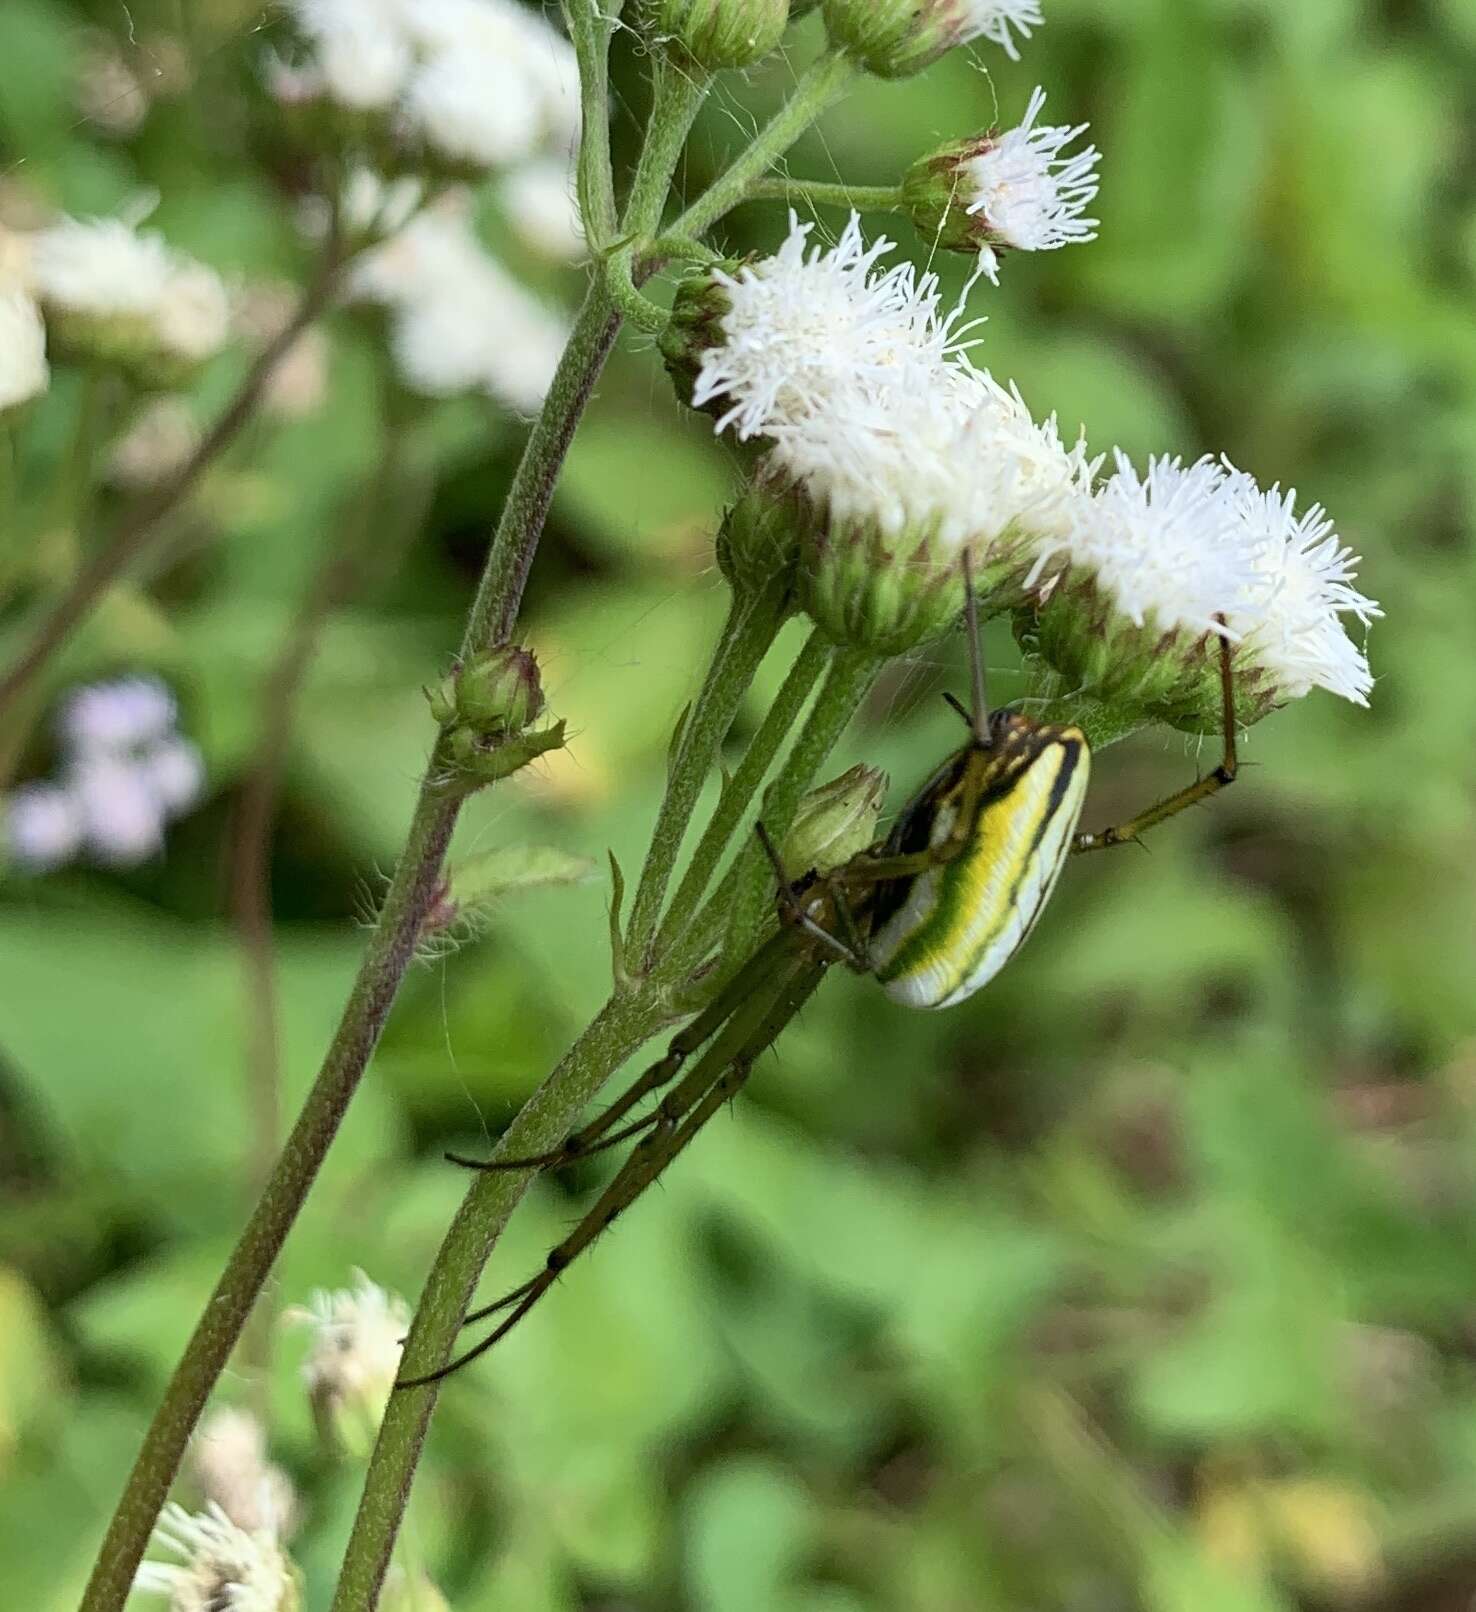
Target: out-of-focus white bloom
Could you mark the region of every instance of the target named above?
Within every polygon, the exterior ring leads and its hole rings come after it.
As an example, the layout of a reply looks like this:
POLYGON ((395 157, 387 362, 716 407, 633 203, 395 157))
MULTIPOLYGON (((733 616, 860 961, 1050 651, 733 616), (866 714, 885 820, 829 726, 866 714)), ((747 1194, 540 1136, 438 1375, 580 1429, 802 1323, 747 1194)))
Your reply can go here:
POLYGON ((361 1270, 357 1272, 352 1290, 315 1290, 306 1307, 289 1308, 282 1317, 287 1324, 305 1326, 312 1336, 301 1373, 321 1426, 352 1447, 367 1443, 382 1416, 400 1366, 402 1342, 411 1318, 403 1301, 371 1281, 361 1270))
POLYGON ((296 1495, 287 1473, 269 1460, 265 1428, 255 1416, 239 1407, 223 1406, 211 1411, 201 1422, 190 1443, 190 1466, 207 1502, 217 1505, 233 1524, 247 1532, 268 1529, 284 1539, 293 1532, 297 1507, 296 1495))
POLYGON ((49 384, 49 370, 46 359, 45 332, 39 309, 28 293, 21 289, 0 284, 0 413, 26 402, 44 392, 49 384))
POLYGON ((165 287, 157 318, 157 329, 161 342, 169 354, 190 363, 201 362, 224 347, 229 332, 230 302, 224 283, 214 271, 200 264, 179 259, 165 287))
POLYGON ((99 754, 78 758, 68 770, 68 786, 82 815, 85 844, 98 861, 109 867, 130 867, 145 861, 163 848, 165 819, 160 802, 144 769, 128 756, 99 754))
POLYGON ((407 90, 404 105, 407 121, 437 154, 451 163, 476 168, 495 168, 519 161, 537 148, 544 130, 543 105, 534 83, 514 72, 506 72, 489 86, 485 62, 478 54, 449 50, 438 54, 418 69, 407 90))
MULTIPOLYGON (((266 381, 261 404, 266 413, 289 419, 301 419, 315 412, 325 400, 329 378, 330 342, 326 333, 319 325, 303 330, 280 358, 266 381)), ((233 312, 233 329, 252 351, 259 351, 280 335, 297 311, 301 293, 286 284, 259 284, 247 290, 236 302, 233 312)))
POLYGON ((173 817, 185 811, 198 800, 205 782, 204 762, 197 745, 175 734, 150 748, 139 758, 138 764, 148 786, 166 816, 173 817))
POLYGON ((168 1597, 170 1612, 297 1612, 301 1600, 296 1572, 269 1526, 249 1531, 235 1525, 217 1504, 209 1504, 203 1513, 191 1514, 173 1502, 165 1507, 154 1533, 154 1545, 178 1558, 177 1562, 145 1561, 134 1579, 134 1590, 168 1597))
POLYGON ((890 409, 899 393, 932 393, 949 355, 961 349, 955 315, 941 314, 938 280, 906 261, 884 270, 878 264, 895 244, 881 237, 868 247, 854 213, 836 245, 828 250, 808 246, 812 224, 802 224, 791 214, 789 235, 777 254, 731 273, 715 269, 706 279, 726 307, 717 322, 721 338, 701 351, 691 402, 701 409, 721 399, 726 405, 716 429, 735 426, 739 437, 777 436, 810 420, 837 420, 890 409))
POLYGON ((413 64, 413 51, 402 20, 407 7, 399 0, 291 0, 297 26, 312 46, 312 64, 301 71, 303 83, 341 106, 362 112, 387 109, 400 93, 413 64))
POLYGON ((485 251, 461 211, 442 208, 418 216, 406 230, 361 261, 352 285, 358 296, 387 305, 392 315, 391 345, 396 366, 408 386, 429 396, 448 396, 472 390, 484 391, 514 410, 532 412, 541 404, 567 339, 566 323, 514 280, 485 251))
POLYGON ((31 270, 36 296, 48 313, 60 321, 74 345, 93 348, 101 356, 146 361, 152 358, 193 364, 213 355, 226 342, 230 308, 224 286, 216 272, 170 249, 158 234, 139 232, 123 218, 81 220, 69 218, 38 232, 32 244, 31 270))
POLYGON ((83 118, 113 138, 126 139, 142 126, 149 110, 149 97, 142 81, 110 42, 105 39, 93 45, 84 55, 76 88, 76 107, 83 118))
POLYGON ((87 685, 74 692, 63 706, 58 730, 64 745, 75 752, 129 751, 158 742, 173 732, 177 719, 177 706, 173 695, 161 680, 147 676, 133 676, 87 685))
POLYGON ((450 1612, 449 1604, 433 1581, 419 1570, 409 1571, 397 1564, 391 1567, 386 1577, 378 1612, 450 1612))
POLYGON ((71 862, 81 848, 84 830, 80 807, 70 791, 53 783, 33 783, 19 787, 3 803, 4 828, 3 847, 6 856, 27 872, 42 873, 71 862))
POLYGON ((1319 504, 1297 514, 1295 490, 1261 490, 1250 476, 1230 469, 1224 497, 1239 520, 1238 547, 1253 573, 1252 589, 1226 611, 1229 628, 1242 639, 1236 657, 1238 667, 1254 666, 1270 674, 1279 700, 1300 698, 1318 686, 1365 707, 1374 682, 1365 653, 1349 638, 1341 618, 1350 615, 1366 628, 1383 610, 1353 586, 1358 558, 1339 541, 1333 522, 1319 504))
POLYGON ((187 404, 177 396, 166 395, 144 402, 122 436, 110 448, 105 472, 107 481, 117 487, 135 491, 159 484, 177 474, 198 445, 201 433, 187 404))
POLYGON ((586 258, 588 246, 579 211, 574 173, 569 163, 554 156, 535 160, 509 173, 500 184, 500 196, 513 227, 526 243, 541 255, 560 262, 577 262, 586 258))
POLYGON ((368 167, 358 166, 353 169, 344 183, 340 198, 340 212, 345 232, 354 237, 389 237, 404 229, 420 206, 425 196, 425 182, 416 176, 406 175, 387 181, 368 167))

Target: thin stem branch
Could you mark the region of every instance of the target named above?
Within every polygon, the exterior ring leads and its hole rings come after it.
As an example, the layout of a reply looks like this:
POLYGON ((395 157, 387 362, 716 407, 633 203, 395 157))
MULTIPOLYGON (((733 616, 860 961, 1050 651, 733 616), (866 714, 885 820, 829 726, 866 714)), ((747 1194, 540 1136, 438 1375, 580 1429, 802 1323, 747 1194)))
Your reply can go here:
POLYGON ((831 105, 843 96, 860 71, 849 58, 834 50, 823 54, 801 77, 791 98, 758 135, 753 145, 695 202, 669 226, 672 235, 698 238, 747 197, 753 185, 831 105))
POLYGON ((596 255, 605 250, 614 238, 617 221, 610 139, 608 63, 610 34, 615 20, 602 17, 597 0, 564 0, 563 10, 575 50, 581 88, 581 132, 577 179, 580 213, 589 247, 596 255))
MULTIPOLYGON (((496 1241, 536 1172, 479 1172, 445 1237, 428 1278, 402 1357, 406 1375, 432 1372, 450 1358, 465 1314, 496 1241)), ((391 1397, 367 1473, 366 1481, 331 1612, 358 1612, 375 1605, 388 1568, 440 1384, 396 1391, 391 1397)), ((665 1012, 644 996, 613 997, 506 1130, 492 1156, 537 1156, 560 1144, 606 1079, 665 1023, 665 1012)))
POLYGON ((691 920, 738 825, 830 659, 832 647, 817 630, 810 635, 732 778, 727 783, 666 913, 652 951, 658 963, 691 920))
POLYGON ((669 770, 668 782, 637 887, 624 942, 628 965, 640 974, 650 966, 646 954, 660 915, 660 911, 691 817, 721 745, 764 658, 773 643, 783 619, 783 597, 788 587, 782 582, 770 591, 736 593, 703 687, 686 716, 669 770))
POLYGON ((757 179, 749 188, 745 200, 777 200, 812 206, 831 206, 862 212, 896 212, 903 206, 901 186, 863 186, 832 182, 804 180, 777 176, 757 179))
POLYGON ((231 400, 176 474, 135 506, 109 543, 89 558, 41 622, 24 650, 0 680, 0 723, 21 699, 54 653, 79 623, 86 619, 115 582, 152 546, 166 519, 184 502, 206 471, 236 439, 252 417, 278 365, 305 330, 327 310, 337 289, 346 260, 335 232, 293 316, 257 356, 231 400))
MULTIPOLYGON (((782 847, 804 797, 880 671, 880 661, 866 650, 837 649, 821 692, 780 773, 764 797, 762 819, 774 843, 782 847)), ((772 873, 757 843, 742 849, 736 867, 737 885, 729 920, 725 957, 733 960, 747 954, 760 927, 765 909, 772 896, 772 873)))
MULTIPOLYGON (((152 1421, 104 1541, 80 1612, 120 1612, 193 1428, 309 1191, 378 1040, 435 894, 459 802, 439 786, 442 763, 438 746, 430 761, 404 847, 333 1042, 269 1181, 211 1296, 152 1421)), ((619 327, 597 282, 591 287, 540 416, 530 436, 500 520, 465 636, 463 649, 472 652, 511 630, 563 457, 619 327)))

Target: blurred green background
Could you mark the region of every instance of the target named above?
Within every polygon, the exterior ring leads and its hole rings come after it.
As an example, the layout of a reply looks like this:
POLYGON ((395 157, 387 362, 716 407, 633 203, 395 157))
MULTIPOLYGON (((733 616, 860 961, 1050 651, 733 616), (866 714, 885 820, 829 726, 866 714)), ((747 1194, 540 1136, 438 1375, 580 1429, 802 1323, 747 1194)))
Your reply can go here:
MULTIPOLYGON (((1443 0, 1054 0, 1021 65, 980 51, 903 86, 866 85, 794 153, 795 173, 883 183, 936 141, 1018 114, 1039 81, 1058 120, 1089 119, 1105 153, 1097 244, 1008 263, 977 355, 1033 404, 1133 454, 1216 451, 1330 506, 1388 617, 1370 643, 1378 687, 1369 713, 1317 695, 1254 729, 1238 789, 1133 851, 1072 866, 1030 949, 985 993, 947 1015, 911 1015, 839 970, 736 1105, 506 1345, 447 1389, 414 1497, 407 1540, 456 1612, 1145 1612, 1467 1608, 1476 1594, 1476 631, 1476 168, 1476 2, 1443 0)), ((397 453, 396 499, 373 505, 394 558, 334 617, 300 710, 274 851, 288 1110, 316 1070, 401 836, 432 731, 419 688, 443 671, 524 426, 483 406, 385 407, 382 351, 367 323, 333 321, 329 398, 304 422, 256 429, 195 500, 187 557, 113 598, 58 668, 52 686, 134 665, 168 676, 209 762, 210 795, 145 870, 5 880, 0 899, 0 1604, 48 1612, 73 1605, 150 1410, 252 1199, 245 984, 226 905, 228 832, 264 676, 325 540, 363 512, 375 465, 397 453)), ((527 843, 638 866, 670 735, 725 606, 709 543, 734 467, 703 421, 681 417, 648 341, 627 337, 580 435, 533 578, 525 619, 571 750, 468 811, 460 852, 527 843)), ((102 212, 153 186, 168 237, 239 279, 301 273, 284 163, 253 134, 253 76, 281 18, 236 0, 4 0, 0 30, 0 202, 102 212), (133 134, 111 136, 79 112, 78 82, 102 44, 144 67, 165 40, 185 69, 133 134)), ((464 1184, 439 1154, 494 1134, 604 997, 606 886, 585 883, 505 897, 464 945, 417 968, 271 1289, 278 1310, 361 1269, 412 1300, 464 1184)), ((309 1608, 327 1605, 359 1473, 318 1453, 287 1335, 268 1385, 273 1450, 301 1491, 309 1608)), ((958 644, 893 669, 836 758, 887 766, 897 799, 957 735, 936 691, 962 685, 958 644)), ((690 146, 689 185, 714 173, 817 45, 812 18, 783 62, 719 87, 690 146)), ((1088 827, 1186 781, 1197 761, 1187 740, 1159 734, 1101 757, 1088 827)), ((538 1186, 496 1257, 489 1292, 530 1270, 600 1179, 593 1167, 538 1186)), ((60 371, 29 444, 38 485, 57 475, 74 380, 60 371)), ((616 150, 629 161, 644 100, 642 60, 627 38, 617 53, 616 150)), ((573 304, 582 272, 525 261, 489 206, 490 236, 547 296, 573 304)), ((727 226, 735 248, 773 246, 783 209, 750 206, 727 226)), ((200 382, 202 413, 228 391, 238 359, 224 358, 200 382)), ((997 688, 1008 692, 1015 655, 1003 632, 988 645, 997 688)), ((798 638, 785 638, 756 691, 773 691, 798 638)), ((244 1403, 259 1386, 233 1372, 217 1397, 244 1403)))

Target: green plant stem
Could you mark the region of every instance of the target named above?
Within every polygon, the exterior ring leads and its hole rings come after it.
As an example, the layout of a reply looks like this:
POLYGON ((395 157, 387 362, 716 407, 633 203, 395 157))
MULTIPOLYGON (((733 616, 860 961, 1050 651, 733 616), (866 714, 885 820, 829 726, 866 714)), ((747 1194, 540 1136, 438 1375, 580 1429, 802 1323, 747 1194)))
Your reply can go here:
POLYGON ((754 142, 702 196, 672 223, 671 235, 698 238, 747 197, 752 186, 851 85, 860 71, 843 53, 828 50, 802 75, 791 98, 757 136, 754 142))
POLYGON ((726 783, 716 809, 703 834, 663 920, 652 952, 659 965, 672 944, 679 938, 692 919, 714 873, 747 808, 831 658, 832 646, 816 631, 810 635, 731 780, 726 783))
MULTIPOLYGON (((761 817, 775 845, 783 845, 803 798, 877 676, 882 663, 868 651, 848 648, 835 651, 824 685, 778 777, 765 794, 761 817)), ((773 873, 759 846, 754 844, 741 849, 735 870, 737 883, 728 924, 725 962, 747 955, 773 901, 773 873)))
POLYGON ((602 15, 598 0, 564 0, 563 9, 578 63, 581 92, 581 135, 577 179, 580 214, 591 250, 597 255, 605 250, 614 238, 617 222, 610 140, 608 57, 611 32, 622 8, 619 3, 609 6, 609 16, 602 15))
MULTIPOLYGON (((392 1553, 440 1384, 394 1392, 379 1433, 333 1603, 333 1612, 360 1612, 375 1605, 392 1553)), ((478 1173, 447 1234, 429 1276, 403 1355, 406 1374, 432 1371, 451 1357, 465 1313, 496 1240, 531 1180, 533 1173, 478 1173)), ((539 1154, 559 1144, 607 1078, 665 1022, 665 1012, 649 995, 613 997, 521 1111, 499 1141, 494 1157, 539 1154)))
POLYGON ((634 898, 625 938, 627 965, 642 974, 650 965, 646 955, 660 916, 660 909, 696 804, 722 744, 759 667, 777 635, 783 619, 786 584, 782 582, 767 591, 736 593, 701 691, 685 717, 669 771, 668 782, 634 898))
MULTIPOLYGON (((458 812, 458 801, 439 786, 443 766, 438 745, 427 770, 406 841, 333 1042, 261 1197, 222 1273, 157 1409, 102 1545, 80 1612, 119 1612, 127 1598, 137 1566, 199 1415, 231 1352, 319 1169, 372 1054, 413 953, 424 917, 437 893, 444 856, 458 812)), ((501 517, 463 640, 463 653, 473 653, 511 630, 563 458, 619 326, 597 281, 591 287, 537 423, 531 433, 501 517)))
POLYGON ((863 212, 892 212, 900 210, 903 201, 901 186, 855 186, 842 183, 793 179, 784 177, 767 177, 756 180, 748 190, 746 200, 772 199, 813 206, 830 206, 863 212))

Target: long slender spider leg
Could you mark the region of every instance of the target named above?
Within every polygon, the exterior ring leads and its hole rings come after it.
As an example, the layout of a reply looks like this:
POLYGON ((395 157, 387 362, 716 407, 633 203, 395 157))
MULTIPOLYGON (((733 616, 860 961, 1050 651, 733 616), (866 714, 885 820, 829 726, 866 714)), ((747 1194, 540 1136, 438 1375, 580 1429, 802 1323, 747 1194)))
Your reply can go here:
POLYGON ((526 1316, 564 1270, 651 1184, 689 1143, 709 1117, 741 1087, 758 1056, 773 1042, 823 978, 825 965, 806 960, 785 970, 777 991, 755 994, 732 1018, 696 1066, 662 1101, 663 1124, 646 1137, 574 1233, 549 1254, 545 1267, 527 1282, 467 1319, 479 1319, 512 1305, 512 1310, 485 1339, 434 1372, 398 1380, 397 1388, 422 1386, 442 1380, 486 1353, 526 1316))
POLYGON ((719 995, 673 1038, 665 1056, 650 1067, 588 1125, 570 1135, 558 1147, 538 1155, 480 1160, 452 1152, 445 1153, 446 1161, 468 1169, 492 1172, 555 1168, 598 1153, 629 1139, 654 1123, 653 1115, 634 1122, 612 1134, 608 1134, 643 1098, 671 1083, 678 1075, 687 1059, 715 1034, 749 992, 772 969, 772 957, 760 952, 754 956, 719 995))
POLYGON ((1091 833, 1077 833, 1072 845, 1073 855, 1136 842, 1144 832, 1215 794, 1235 781, 1238 769, 1232 651, 1229 641, 1222 635, 1219 640, 1223 733, 1223 751, 1220 763, 1212 773, 1150 807, 1124 823, 1091 833))
POLYGON ((849 954, 845 960, 855 972, 868 973, 872 969, 868 945, 861 933, 849 898, 843 884, 837 883, 832 887, 831 894, 837 926, 843 932, 839 938, 849 954))

